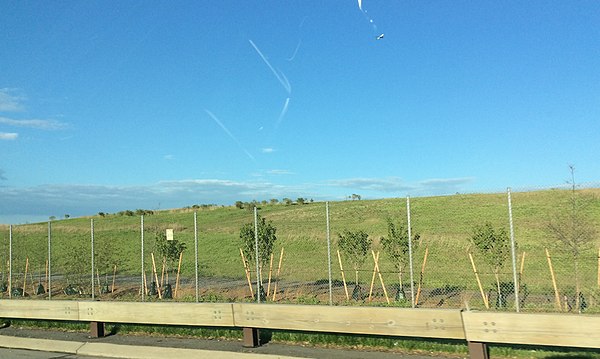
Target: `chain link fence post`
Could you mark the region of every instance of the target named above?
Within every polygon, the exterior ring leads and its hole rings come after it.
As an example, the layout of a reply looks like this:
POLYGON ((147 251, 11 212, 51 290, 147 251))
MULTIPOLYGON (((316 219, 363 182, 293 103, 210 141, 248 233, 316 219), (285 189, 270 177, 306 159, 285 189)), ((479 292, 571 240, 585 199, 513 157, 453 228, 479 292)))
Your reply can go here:
POLYGON ((411 219, 410 202, 410 198, 408 195, 406 198, 407 222, 408 239, 409 263, 410 278, 411 298, 411 302, 412 308, 415 308, 415 304, 414 281, 413 259, 412 242, 411 219))

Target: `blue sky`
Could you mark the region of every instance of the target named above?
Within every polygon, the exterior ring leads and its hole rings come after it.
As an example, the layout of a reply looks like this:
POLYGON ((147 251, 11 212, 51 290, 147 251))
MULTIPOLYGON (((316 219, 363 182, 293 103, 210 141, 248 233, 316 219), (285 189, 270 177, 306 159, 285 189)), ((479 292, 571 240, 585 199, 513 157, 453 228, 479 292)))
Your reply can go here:
POLYGON ((440 1, 362 0, 362 11, 355 0, 299 1, 9 1, 0 2, 0 223, 46 220, 50 216, 77 216, 139 208, 150 209, 176 208, 205 203, 231 204, 238 200, 305 197, 320 200, 339 200, 355 192, 365 198, 402 197, 554 186, 569 178, 568 165, 574 164, 578 183, 600 181, 600 1, 440 1))

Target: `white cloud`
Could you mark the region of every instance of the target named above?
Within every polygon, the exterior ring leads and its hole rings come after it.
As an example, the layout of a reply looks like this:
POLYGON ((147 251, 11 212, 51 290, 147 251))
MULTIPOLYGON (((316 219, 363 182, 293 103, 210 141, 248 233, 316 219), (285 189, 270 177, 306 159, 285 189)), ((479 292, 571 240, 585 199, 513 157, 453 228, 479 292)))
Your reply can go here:
POLYGON ((173 160, 175 158, 174 155, 170 154, 166 154, 168 155, 164 155, 163 158, 168 161, 173 160))
MULTIPOLYGON (((364 198, 381 198, 402 196, 408 194, 415 196, 452 194, 465 191, 462 187, 474 180, 470 178, 431 179, 413 183, 405 183, 400 178, 359 178, 335 180, 319 183, 278 184, 263 180, 245 181, 238 181, 222 179, 196 179, 163 181, 152 184, 131 186, 77 185, 44 185, 29 187, 0 186, 0 223, 17 215, 25 221, 31 221, 35 218, 47 218, 51 215, 62 216, 67 213, 73 216, 92 215, 99 212, 112 213, 130 209, 151 209, 180 208, 197 204, 208 204, 231 205, 239 200, 243 201, 260 200, 275 198, 312 198, 319 200, 342 198, 344 194, 357 193, 364 198)), ((283 170, 273 170, 276 174, 289 174, 283 170)), ((0 171, 0 178, 4 178, 4 172, 0 171)))
POLYGON ((262 148, 262 153, 271 153, 275 152, 275 149, 271 148, 262 148))
POLYGON ((0 117, 0 124, 3 124, 11 126, 32 128, 44 130, 57 130, 67 128, 67 124, 59 121, 53 120, 30 119, 22 120, 17 120, 4 117, 0 117))
POLYGON ((18 137, 18 133, 10 133, 0 132, 0 140, 14 140, 18 137))
POLYGON ((24 97, 14 94, 15 90, 7 88, 2 88, 0 91, 0 111, 5 112, 14 112, 21 111, 24 109, 22 105, 22 101, 24 100, 24 97))

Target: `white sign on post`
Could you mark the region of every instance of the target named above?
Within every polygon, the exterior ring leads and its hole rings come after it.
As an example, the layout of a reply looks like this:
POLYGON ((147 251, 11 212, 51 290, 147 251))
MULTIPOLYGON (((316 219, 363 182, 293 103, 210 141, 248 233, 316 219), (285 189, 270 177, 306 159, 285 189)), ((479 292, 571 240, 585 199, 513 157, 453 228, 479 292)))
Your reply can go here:
POLYGON ((166 237, 167 241, 172 241, 174 237, 173 234, 173 229, 166 229, 166 237))

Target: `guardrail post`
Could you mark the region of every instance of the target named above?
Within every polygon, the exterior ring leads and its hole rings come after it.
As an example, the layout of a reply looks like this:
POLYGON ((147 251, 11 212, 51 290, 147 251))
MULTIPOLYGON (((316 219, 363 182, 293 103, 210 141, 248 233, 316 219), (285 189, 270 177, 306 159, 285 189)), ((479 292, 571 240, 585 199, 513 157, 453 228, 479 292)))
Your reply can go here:
POLYGON ((471 359, 488 359, 490 358, 489 353, 489 348, 487 344, 488 343, 477 342, 473 342, 469 341, 468 343, 468 347, 469 353, 471 359))
POLYGON ((243 330, 243 346, 246 347, 250 347, 252 348, 260 346, 259 332, 259 328, 248 328, 244 327, 243 330))
POLYGON ((105 323, 103 322, 98 322, 92 321, 94 322, 90 322, 90 338, 100 338, 105 336, 105 323))

